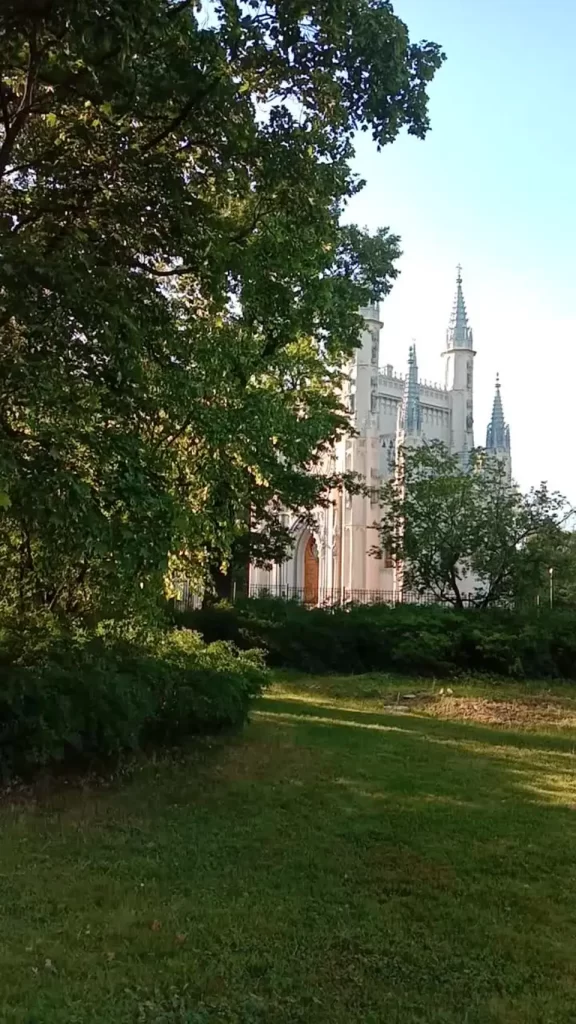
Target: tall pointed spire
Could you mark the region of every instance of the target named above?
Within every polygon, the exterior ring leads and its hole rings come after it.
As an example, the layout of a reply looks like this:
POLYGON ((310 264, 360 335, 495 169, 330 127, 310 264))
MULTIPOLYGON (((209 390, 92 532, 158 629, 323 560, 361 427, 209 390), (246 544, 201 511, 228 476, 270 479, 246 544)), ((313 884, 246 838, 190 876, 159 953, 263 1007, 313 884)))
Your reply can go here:
POLYGON ((473 333, 468 323, 467 313, 462 286, 462 268, 458 264, 457 273, 457 277, 456 292, 449 327, 447 333, 447 349, 460 348, 473 349, 473 333))
POLYGON ((505 421, 501 393, 501 389, 499 376, 497 373, 496 380, 496 388, 493 406, 492 417, 487 429, 486 446, 487 451, 494 453, 510 453, 510 431, 508 426, 505 421))
POLYGON ((405 433, 411 435, 419 433, 421 424, 421 416, 419 392, 418 369, 415 343, 409 349, 408 368, 401 411, 400 427, 405 433))

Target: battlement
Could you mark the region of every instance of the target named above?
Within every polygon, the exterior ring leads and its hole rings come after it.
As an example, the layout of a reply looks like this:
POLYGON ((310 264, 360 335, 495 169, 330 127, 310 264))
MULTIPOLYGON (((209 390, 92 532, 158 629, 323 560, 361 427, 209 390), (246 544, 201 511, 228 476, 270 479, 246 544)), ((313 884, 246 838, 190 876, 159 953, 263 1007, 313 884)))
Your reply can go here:
POLYGON ((449 393, 446 388, 438 384, 431 383, 427 381, 421 381, 419 391, 421 400, 429 399, 434 400, 439 400, 443 403, 447 403, 449 400, 449 393))
POLYGON ((360 308, 359 312, 368 325, 370 323, 376 323, 381 328, 383 325, 380 316, 379 303, 374 303, 360 308))
POLYGON ((388 380, 393 381, 403 381, 405 378, 405 374, 396 372, 391 364, 387 364, 384 368, 379 370, 379 378, 388 380))
POLYGON ((379 382, 385 384, 389 384, 393 386, 398 386, 402 387, 404 383, 406 375, 402 373, 398 373, 394 372, 390 374, 380 371, 378 375, 379 382))
MULTIPOLYGON (((406 374, 400 372, 396 372, 391 365, 387 365, 384 369, 379 371, 378 380, 379 386, 386 389, 399 390, 403 389, 406 378, 406 374)), ((448 402, 448 392, 445 386, 437 383, 426 380, 419 380, 419 393, 422 398, 436 398, 448 402)))

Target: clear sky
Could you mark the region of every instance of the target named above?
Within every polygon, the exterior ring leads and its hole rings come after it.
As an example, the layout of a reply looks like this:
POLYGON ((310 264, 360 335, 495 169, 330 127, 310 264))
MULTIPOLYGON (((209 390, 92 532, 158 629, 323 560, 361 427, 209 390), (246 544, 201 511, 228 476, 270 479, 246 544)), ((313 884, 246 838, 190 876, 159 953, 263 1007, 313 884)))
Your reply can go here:
POLYGON ((524 489, 545 479, 576 503, 576 116, 576 0, 426 0, 394 0, 395 11, 408 25, 412 40, 430 39, 441 44, 448 59, 430 88, 432 130, 424 142, 404 136, 379 154, 366 135, 358 140, 356 170, 368 181, 365 189, 350 205, 348 218, 371 228, 387 225, 402 238, 401 276, 382 308, 384 327, 381 360, 404 372, 409 342, 415 338, 421 377, 441 381, 443 372, 441 353, 455 288, 456 264, 461 261, 469 319, 475 335, 475 441, 483 445, 493 398, 496 371, 500 372, 505 415, 511 426, 514 475, 524 489))

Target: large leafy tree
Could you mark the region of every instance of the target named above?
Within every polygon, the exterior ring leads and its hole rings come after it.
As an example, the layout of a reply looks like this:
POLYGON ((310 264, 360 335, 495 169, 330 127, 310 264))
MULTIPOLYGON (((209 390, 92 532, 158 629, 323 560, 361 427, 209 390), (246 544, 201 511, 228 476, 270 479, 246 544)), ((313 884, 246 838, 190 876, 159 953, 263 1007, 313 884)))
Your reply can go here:
POLYGON ((443 57, 434 43, 414 45, 387 0, 215 0, 205 13, 196 0, 15 0, 0 7, 0 551, 5 597, 25 610, 39 604, 66 611, 127 605, 135 594, 154 595, 171 560, 187 559, 197 571, 225 564, 235 543, 260 523, 279 528, 274 506, 312 506, 327 485, 320 474, 309 474, 344 423, 337 399, 339 371, 357 341, 357 306, 390 289, 398 242, 383 229, 372 236, 339 222, 344 203, 362 186, 350 169, 353 133, 369 129, 378 147, 392 142, 402 128, 422 138, 428 129, 426 89, 443 57))
POLYGON ((517 584, 517 598, 526 606, 549 606, 550 602, 557 606, 576 606, 576 535, 573 531, 574 522, 571 516, 572 521, 561 526, 552 525, 550 529, 541 532, 529 538, 523 549, 517 584))
POLYGON ((515 598, 526 575, 526 550, 528 545, 539 546, 568 520, 571 512, 565 498, 548 490, 545 483, 525 494, 509 483, 503 462, 478 449, 471 454, 466 466, 439 441, 416 447, 406 447, 399 454, 398 471, 385 486, 382 493, 383 513, 380 525, 381 549, 391 552, 401 571, 406 589, 432 593, 441 600, 461 608, 466 600, 480 607, 515 598))

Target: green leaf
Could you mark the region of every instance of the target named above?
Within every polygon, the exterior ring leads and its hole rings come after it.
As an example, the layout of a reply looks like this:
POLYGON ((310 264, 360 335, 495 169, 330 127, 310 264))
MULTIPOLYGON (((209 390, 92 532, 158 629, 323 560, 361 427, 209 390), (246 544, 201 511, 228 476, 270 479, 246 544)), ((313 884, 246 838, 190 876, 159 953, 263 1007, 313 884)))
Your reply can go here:
POLYGON ((107 3, 104 22, 100 6, 83 0, 66 6, 64 34, 61 4, 43 4, 36 50, 30 48, 30 20, 14 2, 0 18, 0 60, 18 97, 33 83, 35 106, 48 111, 42 124, 28 116, 13 141, 9 165, 43 168, 38 174, 1 180, 5 223, 17 216, 20 230, 4 233, 2 259, 15 271, 2 277, 4 425, 0 435, 2 486, 19 500, 0 520, 1 601, 34 607, 39 594, 50 595, 54 612, 122 617, 161 597, 166 573, 179 570, 197 578, 245 570, 247 558, 264 562, 284 557, 292 542, 280 509, 311 512, 338 481, 322 471, 321 456, 345 427, 340 395, 341 375, 359 339, 358 307, 392 287, 399 241, 384 229, 370 234, 339 222, 339 212, 357 191, 350 139, 364 126, 380 145, 392 141, 403 126, 420 137, 427 132, 426 85, 442 60, 435 44, 411 45, 405 25, 382 0, 351 0, 313 4, 271 4, 218 4, 218 28, 176 11, 166 0, 107 3), (306 109, 306 124, 293 112, 306 109))

